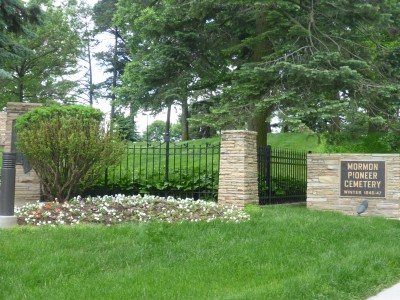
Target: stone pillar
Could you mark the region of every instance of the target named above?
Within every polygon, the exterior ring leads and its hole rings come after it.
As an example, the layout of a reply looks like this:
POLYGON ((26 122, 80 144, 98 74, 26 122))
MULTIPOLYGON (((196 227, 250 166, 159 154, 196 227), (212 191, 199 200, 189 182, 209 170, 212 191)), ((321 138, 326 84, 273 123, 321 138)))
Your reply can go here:
POLYGON ((255 204, 259 204, 258 187, 257 152, 257 145, 256 141, 257 133, 250 131, 239 131, 233 130, 231 131, 223 131, 221 141, 220 163, 219 176, 218 204, 223 205, 234 205, 239 207, 243 207, 247 204, 251 203, 255 204))
POLYGON ((4 147, 5 146, 6 132, 6 126, 7 116, 7 112, 0 112, 0 147, 4 147))
MULTIPOLYGON (((40 181, 36 173, 32 170, 25 174, 24 170, 22 165, 17 164, 16 167, 15 194, 15 205, 18 206, 23 205, 30 202, 35 202, 40 199, 41 194, 40 189, 40 181)), ((6 152, 11 152, 13 122, 18 116, 35 108, 41 106, 41 104, 35 103, 30 103, 8 102, 7 107, 6 136, 4 150, 6 152)))

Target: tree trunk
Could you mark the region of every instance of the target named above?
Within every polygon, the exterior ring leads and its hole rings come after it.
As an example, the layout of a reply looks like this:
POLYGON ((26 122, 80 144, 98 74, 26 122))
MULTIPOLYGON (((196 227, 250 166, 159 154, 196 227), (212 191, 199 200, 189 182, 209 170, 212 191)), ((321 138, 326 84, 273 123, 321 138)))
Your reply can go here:
POLYGON ((112 85, 113 89, 111 97, 111 114, 110 118, 112 123, 115 117, 115 104, 116 100, 115 89, 117 85, 117 80, 118 72, 117 74, 118 50, 118 28, 116 27, 113 29, 115 30, 114 37, 114 42, 113 61, 113 76, 112 85))
POLYGON ((93 106, 94 87, 93 82, 93 74, 92 65, 91 54, 91 50, 90 39, 88 39, 87 49, 88 53, 88 57, 89 73, 89 105, 92 106, 93 106))
MULTIPOLYGON (((267 133, 271 133, 272 131, 271 122, 270 118, 267 118, 266 123, 267 129, 267 133)), ((270 117, 269 115, 268 117, 270 117)))
POLYGON ((182 141, 188 141, 189 139, 189 127, 188 120, 189 114, 188 107, 188 103, 187 99, 183 100, 182 101, 182 113, 181 117, 182 133, 181 135, 182 141))
POLYGON ((22 82, 21 81, 18 85, 18 96, 19 102, 23 102, 24 98, 24 86, 22 82))
POLYGON ((171 109, 172 105, 170 105, 172 104, 168 105, 167 113, 167 117, 165 131, 165 135, 167 136, 168 134, 168 137, 170 133, 171 113, 171 109))
POLYGON ((339 116, 335 116, 337 117, 332 117, 331 120, 332 123, 330 127, 330 133, 334 134, 335 133, 340 132, 340 129, 341 121, 339 116))
POLYGON ((271 112, 270 113, 270 109, 265 111, 259 112, 255 112, 252 117, 248 123, 248 130, 255 131, 257 132, 257 146, 260 147, 266 147, 267 145, 267 141, 268 125, 266 121, 267 117, 269 117, 271 112))
MULTIPOLYGON (((248 123, 248 129, 254 131, 258 132, 257 139, 257 146, 262 147, 267 146, 267 134, 270 129, 266 121, 267 117, 271 116, 272 108, 268 107, 263 111, 255 111, 251 117, 248 123)), ((269 42, 264 38, 258 40, 253 50, 253 54, 251 60, 253 62, 261 62, 270 46, 269 42)), ((255 28, 257 35, 262 35, 267 25, 266 22, 266 17, 264 12, 259 12, 256 17, 255 22, 255 28)), ((258 100, 257 98, 253 100, 258 100)))

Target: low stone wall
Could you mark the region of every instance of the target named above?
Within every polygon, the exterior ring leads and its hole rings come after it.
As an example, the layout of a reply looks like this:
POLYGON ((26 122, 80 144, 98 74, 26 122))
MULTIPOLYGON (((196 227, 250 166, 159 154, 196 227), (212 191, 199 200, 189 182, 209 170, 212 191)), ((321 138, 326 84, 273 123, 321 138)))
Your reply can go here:
POLYGON ((322 210, 332 210, 342 212, 348 214, 356 214, 357 207, 365 200, 368 200, 368 209, 361 215, 370 216, 379 216, 400 219, 400 155, 394 154, 309 154, 307 165, 307 207, 311 209, 322 210))
POLYGON ((257 152, 256 138, 257 132, 231 130, 231 131, 222 131, 220 157, 219 181, 218 198, 218 204, 225 205, 233 205, 242 207, 250 203, 258 204, 259 200, 258 195, 257 152))
MULTIPOLYGON (((25 174, 22 165, 16 164, 15 201, 15 205, 18 206, 31 202, 35 202, 40 199, 41 196, 40 181, 36 173, 32 170, 25 174)), ((33 109, 41 105, 42 104, 30 103, 19 103, 9 102, 7 105, 7 116, 5 136, 4 151, 9 152, 11 151, 13 122, 18 116, 33 109)))

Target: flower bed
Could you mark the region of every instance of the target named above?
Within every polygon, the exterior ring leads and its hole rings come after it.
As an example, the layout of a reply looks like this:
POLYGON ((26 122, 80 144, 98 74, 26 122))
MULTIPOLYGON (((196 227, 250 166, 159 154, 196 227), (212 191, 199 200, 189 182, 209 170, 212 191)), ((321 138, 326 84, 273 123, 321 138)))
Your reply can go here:
POLYGON ((172 223, 179 222, 193 222, 219 220, 226 222, 237 222, 249 220, 250 216, 242 210, 235 207, 228 207, 218 206, 216 203, 190 199, 176 199, 171 197, 165 198, 154 196, 133 196, 118 195, 114 196, 92 197, 87 198, 75 197, 70 201, 63 204, 55 202, 48 203, 39 202, 22 206, 15 209, 15 214, 18 218, 18 225, 35 225, 39 226, 50 225, 97 224, 109 225, 129 222, 142 223, 153 221, 159 221, 172 223))

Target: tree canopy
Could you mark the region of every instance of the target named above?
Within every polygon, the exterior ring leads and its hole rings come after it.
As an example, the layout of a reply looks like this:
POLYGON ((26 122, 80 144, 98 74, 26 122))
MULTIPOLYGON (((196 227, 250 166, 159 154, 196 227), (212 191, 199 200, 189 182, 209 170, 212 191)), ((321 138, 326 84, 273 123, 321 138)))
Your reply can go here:
POLYGON ((376 132, 386 134, 397 134, 400 130, 399 116, 400 112, 399 84, 400 74, 400 3, 392 0, 371 1, 359 0, 268 0, 254 1, 232 0, 152 0, 99 0, 95 6, 82 13, 78 1, 64 1, 59 6, 48 0, 30 0, 26 6, 17 0, 4 0, 0 6, 0 89, 2 106, 7 101, 74 102, 87 90, 90 104, 101 95, 95 94, 91 71, 85 85, 69 76, 78 70, 79 58, 85 57, 91 62, 94 34, 106 33, 113 38, 109 47, 95 56, 109 75, 102 86, 102 96, 110 100, 112 108, 112 119, 123 115, 119 108, 130 107, 129 123, 133 124, 133 115, 140 110, 149 110, 155 113, 177 104, 182 106, 181 123, 183 141, 189 138, 189 123, 205 136, 224 129, 246 129, 258 131, 258 145, 265 145, 267 132, 271 129, 271 121, 278 117, 280 127, 290 131, 304 126, 317 133, 329 133, 331 137, 344 133, 354 136, 376 132), (82 29, 93 16, 94 31, 82 29), (39 6, 43 7, 42 22, 36 26, 38 19, 39 6))
POLYGON ((319 132, 336 132, 344 129, 350 123, 382 130, 381 121, 393 117, 397 120, 398 92, 398 82, 388 71, 395 72, 397 67, 394 58, 397 52, 399 3, 391 1, 327 1, 321 0, 265 1, 218 0, 214 1, 133 1, 121 0, 115 18, 127 37, 133 61, 127 65, 123 79, 123 92, 131 95, 131 100, 146 108, 156 110, 171 103, 190 99, 191 103, 206 101, 209 106, 208 113, 201 113, 202 122, 215 124, 219 128, 246 128, 258 131, 260 144, 264 143, 269 121, 273 114, 278 114, 282 121, 290 127, 296 127, 300 122, 319 132))
POLYGON ((26 26, 29 30, 29 34, 16 36, 12 35, 9 39, 19 50, 14 58, 6 60, 3 64, 4 68, 11 76, 7 78, 0 79, 1 88, 0 102, 3 107, 8 101, 23 102, 46 102, 57 101, 65 103, 72 101, 70 91, 78 84, 68 77, 77 73, 77 69, 78 57, 81 50, 82 44, 81 40, 71 17, 72 13, 69 6, 54 6, 51 1, 48 3, 40 3, 45 8, 40 26, 26 26))
MULTIPOLYGON (((19 0, 2 0, 0 3, 0 79, 5 77, 10 78, 10 74, 4 70, 2 66, 5 61, 15 58, 21 50, 19 46, 12 42, 10 38, 11 35, 27 34, 28 32, 27 25, 38 23, 41 13, 41 11, 38 5, 25 6, 23 2, 19 0)), ((23 50, 28 51, 29 49, 24 48, 23 50)))
POLYGON ((95 32, 101 34, 108 34, 113 41, 107 46, 107 49, 96 53, 96 56, 101 65, 105 68, 105 73, 109 75, 101 85, 104 97, 110 101, 111 107, 111 119, 114 121, 119 116, 118 108, 122 106, 126 106, 130 107, 131 118, 133 124, 133 117, 137 110, 135 103, 124 101, 124 97, 120 97, 119 106, 117 102, 116 88, 121 86, 121 77, 124 72, 126 63, 130 61, 129 53, 126 49, 126 40, 121 36, 120 28, 113 23, 113 16, 116 12, 117 8, 117 0, 99 0, 94 7, 94 14, 95 32))

